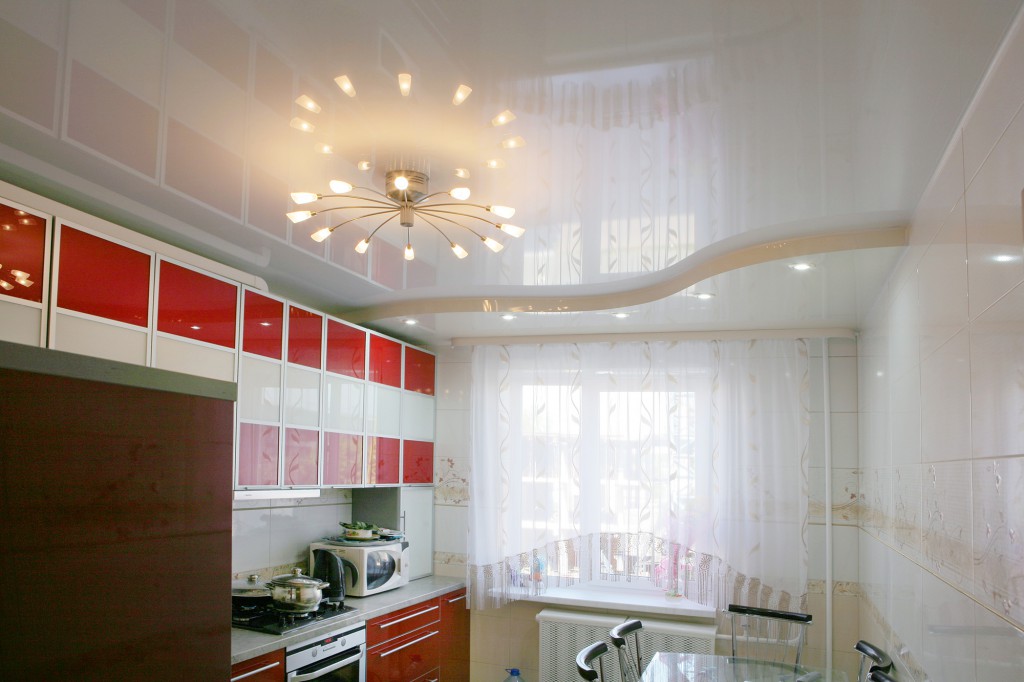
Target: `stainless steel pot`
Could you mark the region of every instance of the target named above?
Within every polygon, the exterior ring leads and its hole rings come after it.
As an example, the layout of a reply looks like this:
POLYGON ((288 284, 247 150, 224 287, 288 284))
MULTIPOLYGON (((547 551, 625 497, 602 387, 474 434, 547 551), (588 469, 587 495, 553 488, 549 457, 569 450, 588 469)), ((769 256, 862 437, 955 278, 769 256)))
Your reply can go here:
POLYGON ((291 573, 274 577, 266 586, 270 590, 274 608, 281 611, 296 613, 305 613, 315 611, 318 607, 323 598, 323 588, 328 587, 330 583, 303 575, 300 568, 294 568, 291 573))
POLYGON ((232 582, 232 605, 234 609, 241 610, 254 609, 272 604, 271 591, 264 584, 259 581, 259 575, 253 573, 245 580, 237 580, 232 582))

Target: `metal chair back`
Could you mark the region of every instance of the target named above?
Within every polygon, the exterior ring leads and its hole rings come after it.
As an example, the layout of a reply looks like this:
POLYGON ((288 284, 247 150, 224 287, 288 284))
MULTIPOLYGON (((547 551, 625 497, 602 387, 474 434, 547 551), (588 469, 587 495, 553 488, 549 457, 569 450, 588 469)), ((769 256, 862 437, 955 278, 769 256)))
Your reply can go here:
POLYGON ((639 682, 642 672, 642 658, 640 649, 639 632, 642 628, 642 621, 635 619, 630 619, 610 629, 610 638, 617 650, 620 670, 621 682, 639 682), (631 650, 628 641, 631 635, 633 640, 633 646, 631 650))
POLYGON ((732 656, 739 656, 799 666, 806 637, 806 629, 812 622, 812 616, 808 614, 730 604, 727 609, 731 619, 731 632, 732 656))
POLYGON ((600 641, 592 644, 586 647, 577 654, 576 661, 577 669, 581 678, 590 682, 596 681, 601 682, 605 682, 603 672, 603 662, 599 659, 608 652, 608 646, 606 642, 600 641), (597 667, 593 667, 596 661, 597 667))

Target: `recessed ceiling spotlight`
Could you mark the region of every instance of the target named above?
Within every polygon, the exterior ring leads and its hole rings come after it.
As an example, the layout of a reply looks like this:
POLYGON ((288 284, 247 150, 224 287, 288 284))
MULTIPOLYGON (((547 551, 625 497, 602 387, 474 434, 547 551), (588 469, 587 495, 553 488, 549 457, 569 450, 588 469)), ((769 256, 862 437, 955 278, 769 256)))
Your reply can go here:
POLYGON ((411 74, 405 73, 400 73, 397 77, 398 82, 401 95, 404 97, 408 97, 411 92, 411 86, 412 78, 411 74))
POLYGON ((493 118, 491 121, 491 125, 496 127, 507 124, 516 118, 515 114, 509 110, 504 110, 493 118))
POLYGON ((453 97, 452 103, 457 106, 464 102, 472 92, 472 88, 464 84, 460 84, 453 97))
POLYGON ((500 169, 505 167, 505 162, 501 159, 490 159, 485 162, 485 166, 490 169, 500 169))
POLYGON ((6 223, 2 225, 0 225, 0 229, 4 231, 12 231, 14 230, 14 226, 12 224, 6 223))
POLYGON ((502 140, 501 145, 503 148, 510 149, 522 148, 526 143, 524 138, 520 136, 513 136, 502 140))
POLYGON ((321 106, 308 95, 303 94, 296 98, 295 103, 301 107, 313 113, 318 114, 322 111, 321 106))
POLYGON ((290 126, 300 131, 310 133, 315 130, 315 126, 299 117, 294 117, 290 122, 290 126))
POLYGON ((506 313, 506 314, 501 315, 501 319, 506 321, 510 321, 516 319, 515 315, 510 313, 506 313))
POLYGON ((414 326, 419 322, 415 319, 411 318, 408 318, 404 320, 405 325, 414 326))
POLYGON ((338 86, 344 93, 350 97, 356 97, 356 91, 351 81, 347 75, 340 75, 334 79, 334 80, 338 86))
POLYGON ((471 175, 469 170, 465 168, 454 168, 454 175, 461 179, 468 179, 471 175))
POLYGON ((1011 254, 1000 254, 993 256, 993 260, 1000 263, 1013 262, 1019 260, 1019 257, 1011 254))
POLYGON ((799 271, 807 271, 812 269, 815 267, 810 263, 802 262, 788 264, 788 267, 794 270, 799 271))
POLYGON ((629 317, 629 313, 623 312, 615 312, 617 313, 613 313, 613 316, 618 319, 625 319, 629 317))
POLYGON ((334 149, 332 145, 325 143, 321 143, 316 146, 316 152, 323 154, 334 154, 334 149))
POLYGON ((358 170, 363 171, 368 171, 372 169, 372 165, 370 161, 366 160, 360 160, 357 165, 358 170))
POLYGON ((709 300, 715 297, 715 294, 707 292, 694 292, 689 295, 700 300, 709 300))

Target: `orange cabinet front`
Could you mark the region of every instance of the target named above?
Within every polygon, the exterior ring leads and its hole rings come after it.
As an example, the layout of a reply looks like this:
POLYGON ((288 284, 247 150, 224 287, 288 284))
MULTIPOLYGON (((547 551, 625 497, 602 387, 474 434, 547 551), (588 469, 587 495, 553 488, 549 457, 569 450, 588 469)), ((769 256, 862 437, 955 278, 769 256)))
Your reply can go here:
POLYGON ((400 388, 402 384, 402 344, 397 342, 371 333, 370 339, 369 372, 367 378, 371 381, 386 385, 400 388))
POLYGON ((428 484, 433 482, 434 443, 429 442, 406 440, 403 444, 403 459, 402 482, 406 484, 428 484))
MULTIPOLYGON (((150 254, 134 249, 65 225, 61 225, 58 265, 57 307, 146 328, 149 324, 150 288, 152 258, 150 254)), ((42 243, 40 239, 40 256, 42 243)))
POLYGON ((281 682, 284 678, 285 649, 281 649, 232 665, 230 682, 239 682, 243 680, 250 682, 281 682))
POLYGON ((167 333, 232 349, 236 348, 236 336, 238 297, 238 286, 191 269, 165 261, 160 261, 157 312, 158 331, 167 333))
POLYGON ((467 607, 466 589, 439 597, 440 602, 442 638, 440 642, 441 653, 440 678, 445 682, 469 682, 470 624, 470 612, 467 607))
POLYGON ((244 295, 243 312, 243 334, 242 351, 277 360, 282 358, 284 315, 284 302, 250 291, 246 291, 244 295))
POLYGON ((411 391, 435 396, 435 356, 408 346, 405 349, 404 372, 404 389, 411 391))
POLYGON ((437 598, 367 621, 367 682, 389 682, 426 680, 439 670, 441 658, 440 648, 441 642, 440 606, 437 598))

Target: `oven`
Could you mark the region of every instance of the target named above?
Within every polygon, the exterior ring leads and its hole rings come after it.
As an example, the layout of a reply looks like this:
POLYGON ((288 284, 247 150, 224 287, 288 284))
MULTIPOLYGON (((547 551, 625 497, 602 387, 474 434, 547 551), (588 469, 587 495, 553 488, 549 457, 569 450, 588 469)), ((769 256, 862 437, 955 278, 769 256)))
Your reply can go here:
POLYGON ((290 682, 304 682, 315 680, 322 682, 366 682, 366 631, 364 622, 359 622, 330 633, 287 647, 285 657, 285 681, 290 682))

